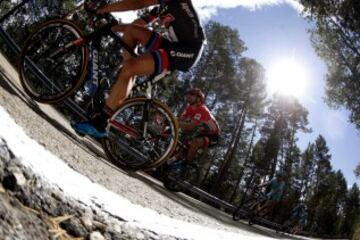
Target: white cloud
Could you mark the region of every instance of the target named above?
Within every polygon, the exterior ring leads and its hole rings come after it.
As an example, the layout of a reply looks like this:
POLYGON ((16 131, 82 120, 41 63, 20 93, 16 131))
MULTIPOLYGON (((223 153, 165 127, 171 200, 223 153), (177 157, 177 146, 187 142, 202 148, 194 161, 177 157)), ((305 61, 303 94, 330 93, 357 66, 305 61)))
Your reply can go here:
MULTIPOLYGON (((303 9, 301 4, 300 4, 295 0, 192 0, 195 7, 197 9, 201 19, 207 19, 217 14, 218 9, 226 9, 238 7, 243 7, 247 8, 251 10, 255 10, 260 8, 264 6, 272 6, 284 4, 287 4, 291 6, 299 12, 303 9)), ((136 15, 132 13, 117 13, 116 16, 121 18, 125 22, 130 22, 135 19, 136 15)))
POLYGON ((300 4, 295 0, 225 0, 221 1, 217 0, 193 0, 194 6, 198 9, 200 16, 204 19, 208 18, 213 15, 216 14, 218 9, 222 8, 226 9, 227 8, 244 7, 251 10, 255 10, 260 8, 264 6, 271 6, 283 4, 287 4, 291 6, 299 12, 301 12, 303 8, 301 4, 300 4))

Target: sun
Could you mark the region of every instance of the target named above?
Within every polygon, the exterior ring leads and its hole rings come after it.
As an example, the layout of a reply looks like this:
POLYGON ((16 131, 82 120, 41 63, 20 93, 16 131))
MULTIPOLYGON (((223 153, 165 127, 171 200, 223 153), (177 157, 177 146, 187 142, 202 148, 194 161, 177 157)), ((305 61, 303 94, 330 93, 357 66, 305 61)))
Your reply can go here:
POLYGON ((269 69, 267 76, 268 81, 267 83, 268 93, 272 95, 272 94, 277 93, 283 95, 292 96, 298 98, 303 97, 306 91, 307 85, 307 79, 308 79, 306 70, 303 65, 290 58, 286 60, 276 61, 269 69))

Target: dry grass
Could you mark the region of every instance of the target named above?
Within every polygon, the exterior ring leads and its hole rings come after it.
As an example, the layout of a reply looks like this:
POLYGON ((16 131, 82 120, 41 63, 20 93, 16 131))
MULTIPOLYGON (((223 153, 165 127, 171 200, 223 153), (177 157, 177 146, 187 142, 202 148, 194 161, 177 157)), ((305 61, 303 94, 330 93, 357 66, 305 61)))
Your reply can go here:
MULTIPOLYGON (((45 223, 46 223, 49 229, 48 229, 53 238, 53 239, 66 240, 82 240, 85 238, 75 238, 69 235, 66 231, 66 230, 62 229, 60 225, 61 223, 70 219, 74 217, 74 215, 67 215, 56 217, 51 217, 47 216, 42 212, 28 207, 24 205, 17 199, 16 199, 25 211, 39 216, 41 219, 45 219, 45 223)), ((0 183, 0 193, 6 193, 6 192, 0 183)))

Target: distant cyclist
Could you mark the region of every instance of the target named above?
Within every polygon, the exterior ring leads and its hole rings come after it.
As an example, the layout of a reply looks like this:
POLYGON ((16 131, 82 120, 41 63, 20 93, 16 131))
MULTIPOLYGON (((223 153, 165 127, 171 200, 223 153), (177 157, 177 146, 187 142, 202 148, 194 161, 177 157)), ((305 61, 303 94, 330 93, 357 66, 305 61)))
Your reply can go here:
POLYGON ((307 223, 307 218, 308 216, 305 204, 302 202, 300 202, 292 209, 290 218, 289 219, 287 225, 290 225, 285 227, 289 228, 287 229, 290 233, 295 234, 299 233, 306 225, 307 223))
POLYGON ((132 24, 122 24, 112 27, 113 32, 123 32, 123 41, 133 48, 140 44, 145 47, 145 53, 138 57, 131 56, 128 52, 124 51, 122 66, 116 82, 112 87, 110 95, 106 100, 106 104, 102 111, 89 121, 72 124, 73 128, 78 132, 98 138, 106 137, 106 131, 107 121, 118 108, 124 100, 128 97, 134 83, 134 78, 138 75, 157 75, 165 71, 170 71, 174 70, 187 71, 193 66, 201 55, 203 45, 205 41, 205 35, 197 14, 191 0, 125 0, 107 5, 97 10, 97 14, 135 10, 157 5, 151 12, 140 21, 137 21, 132 24), (165 36, 150 30, 138 23, 148 22, 152 21, 158 17, 167 30, 165 36))
POLYGON ((275 207, 277 203, 279 203, 282 197, 285 187, 285 178, 284 174, 280 171, 276 172, 276 176, 269 181, 259 185, 257 186, 260 187, 270 186, 270 191, 267 195, 267 200, 257 211, 261 217, 268 213, 275 207))
POLYGON ((178 119, 180 128, 185 135, 191 135, 190 139, 187 144, 188 146, 188 151, 186 157, 185 162, 191 162, 195 157, 199 149, 205 149, 218 143, 220 133, 220 129, 218 124, 215 118, 207 107, 204 102, 204 95, 199 88, 193 88, 186 92, 186 100, 188 105, 178 119))

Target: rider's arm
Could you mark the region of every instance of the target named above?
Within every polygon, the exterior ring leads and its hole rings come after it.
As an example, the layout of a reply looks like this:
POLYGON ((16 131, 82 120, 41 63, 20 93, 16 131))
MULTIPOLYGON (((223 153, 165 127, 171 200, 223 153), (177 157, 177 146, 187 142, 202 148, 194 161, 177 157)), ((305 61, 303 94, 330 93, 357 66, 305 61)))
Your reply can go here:
POLYGON ((196 127, 200 125, 194 121, 190 119, 191 120, 179 120, 179 127, 184 130, 189 131, 193 130, 196 127))
POLYGON ((155 5, 159 4, 159 0, 124 0, 115 3, 109 4, 97 10, 98 15, 99 14, 103 14, 113 12, 119 12, 123 11, 136 10, 155 5))
POLYGON ((183 130, 187 131, 191 131, 200 124, 199 123, 199 122, 192 119, 189 114, 188 112, 190 108, 188 107, 187 107, 182 114, 178 117, 179 127, 183 130))
POLYGON ((186 112, 183 113, 177 118, 178 122, 182 122, 187 121, 188 117, 186 116, 186 112))
POLYGON ((182 122, 188 120, 186 119, 190 119, 188 112, 189 110, 189 106, 187 106, 180 115, 181 116, 178 116, 177 120, 179 121, 177 122, 182 122))

